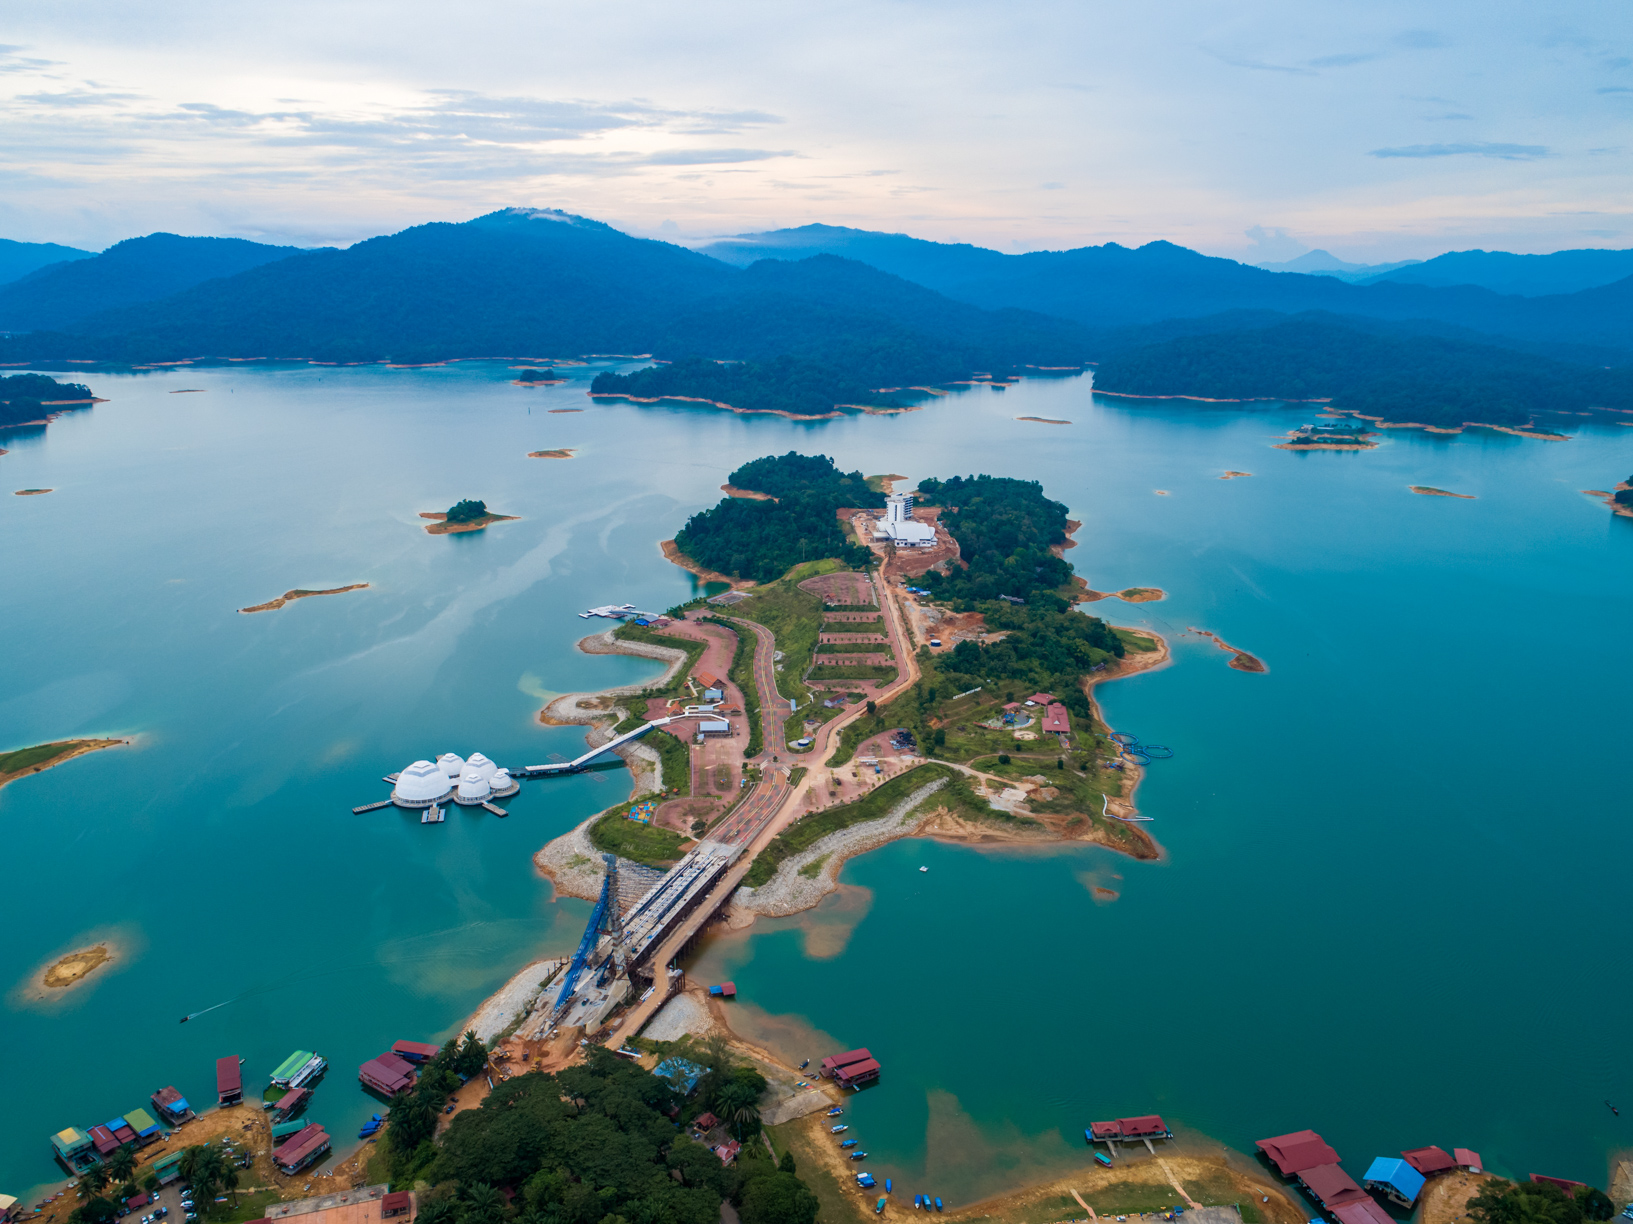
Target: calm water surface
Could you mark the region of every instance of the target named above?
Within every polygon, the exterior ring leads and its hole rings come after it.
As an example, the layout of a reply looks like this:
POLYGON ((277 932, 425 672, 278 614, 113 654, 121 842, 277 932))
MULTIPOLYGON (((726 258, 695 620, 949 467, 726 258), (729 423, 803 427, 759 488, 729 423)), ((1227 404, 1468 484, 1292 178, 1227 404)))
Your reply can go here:
POLYGON ((1572 443, 1394 432, 1376 452, 1291 454, 1269 446, 1308 410, 1129 406, 1067 379, 957 395, 914 414, 812 423, 586 400, 587 368, 564 388, 521 390, 499 363, 420 371, 240 368, 90 379, 111 402, 2 443, 0 489, 54 487, 45 497, 2 497, 0 748, 71 736, 136 735, 137 742, 5 787, 0 812, 11 870, 0 910, 0 1025, 13 1099, 32 1103, 0 1116, 0 1187, 20 1194, 54 1176, 47 1135, 121 1114, 166 1083, 208 1103, 214 1057, 241 1053, 252 1086, 293 1048, 317 1048, 333 1065, 310 1114, 340 1137, 378 1107, 354 1085, 351 1069, 399 1037, 444 1037, 521 963, 575 943, 588 907, 555 899, 529 860, 543 842, 626 793, 622 773, 527 784, 505 820, 458 811, 440 828, 349 807, 385 796, 382 774, 445 750, 525 764, 578 750, 581 730, 539 728, 533 714, 552 693, 642 679, 655 664, 572 652, 592 603, 674 604, 694 589, 656 550, 744 459, 793 448, 830 453, 845 467, 926 476, 983 471, 1038 479, 1085 524, 1069 558, 1095 588, 1159 585, 1167 601, 1095 610, 1170 636, 1175 665, 1101 690, 1112 723, 1176 750, 1152 768, 1139 800, 1168 856, 1146 865, 1093 849, 1017 851, 899 842, 848 864, 844 890, 815 912, 711 943, 693 973, 737 980, 745 1028, 797 1059, 865 1043, 885 1062, 886 1080, 850 1108, 871 1167, 960 1201, 1080 1160, 1088 1121, 1146 1110, 1240 1148, 1268 1133, 1315 1126, 1360 1174, 1372 1156, 1429 1143, 1475 1147, 1498 1170, 1605 1181, 1607 1155, 1629 1141, 1602 1101, 1633 1101, 1625 1036, 1633 991, 1616 950, 1625 938, 1632 526, 1581 495, 1633 472, 1633 429, 1585 425, 1572 443), (23 988, 43 962, 97 937, 130 951, 119 970, 48 1006, 23 988), (521 519, 468 536, 427 537, 416 515, 470 495, 521 519), (371 589, 244 617, 234 610, 281 593, 367 581, 371 589), (1238 674, 1193 625, 1265 658, 1269 675, 1238 674), (1409 483, 1475 494, 1475 501, 1413 496, 1409 483), (526 451, 564 446, 572 461, 528 460, 526 451))

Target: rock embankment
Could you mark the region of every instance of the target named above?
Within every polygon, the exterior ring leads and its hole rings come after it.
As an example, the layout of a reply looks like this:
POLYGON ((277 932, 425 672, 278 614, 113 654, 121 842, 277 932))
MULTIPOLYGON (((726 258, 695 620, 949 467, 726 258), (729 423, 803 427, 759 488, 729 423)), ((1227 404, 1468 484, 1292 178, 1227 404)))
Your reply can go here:
POLYGON ((879 819, 854 825, 828 835, 782 863, 776 875, 761 888, 739 888, 731 904, 740 911, 770 917, 790 915, 814 907, 823 896, 837 889, 837 873, 845 860, 899 838, 912 835, 931 814, 914 812, 924 801, 947 784, 948 778, 940 778, 915 790, 879 819), (800 875, 800 870, 820 861, 821 865, 813 876, 800 875))

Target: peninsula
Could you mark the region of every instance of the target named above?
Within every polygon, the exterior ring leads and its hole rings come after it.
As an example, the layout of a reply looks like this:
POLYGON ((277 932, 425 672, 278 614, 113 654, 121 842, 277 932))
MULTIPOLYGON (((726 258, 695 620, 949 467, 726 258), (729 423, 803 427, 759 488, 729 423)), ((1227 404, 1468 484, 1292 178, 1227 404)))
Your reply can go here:
POLYGON ((424 528, 430 534, 437 535, 479 531, 493 523, 503 521, 516 521, 516 516, 499 515, 489 511, 484 501, 467 499, 457 503, 446 512, 421 512, 419 517, 433 521, 424 528))
POLYGON ((129 739, 75 739, 51 742, 0 754, 0 786, 63 763, 75 757, 111 747, 129 744, 129 739))
POLYGON ((1599 498, 1607 506, 1612 509, 1614 514, 1627 517, 1633 517, 1633 476, 1626 481, 1620 482, 1611 491, 1601 490, 1582 490, 1585 494, 1599 498))

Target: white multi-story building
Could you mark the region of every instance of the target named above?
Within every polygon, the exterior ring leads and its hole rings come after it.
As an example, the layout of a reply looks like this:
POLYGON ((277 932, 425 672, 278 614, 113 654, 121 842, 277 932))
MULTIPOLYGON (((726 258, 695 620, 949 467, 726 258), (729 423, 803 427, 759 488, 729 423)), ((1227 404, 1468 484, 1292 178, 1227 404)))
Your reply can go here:
POLYGON ((913 496, 905 494, 888 494, 885 517, 876 523, 872 537, 877 541, 892 541, 899 547, 929 547, 935 543, 935 532, 932 526, 915 521, 912 517, 913 496))

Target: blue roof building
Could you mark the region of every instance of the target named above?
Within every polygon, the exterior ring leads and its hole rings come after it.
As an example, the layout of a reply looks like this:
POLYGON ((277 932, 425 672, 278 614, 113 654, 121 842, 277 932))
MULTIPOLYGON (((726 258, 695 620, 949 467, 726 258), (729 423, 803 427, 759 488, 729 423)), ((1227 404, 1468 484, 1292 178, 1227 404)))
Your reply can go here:
POLYGON ((1363 1181, 1367 1189, 1381 1192, 1392 1201, 1405 1208, 1412 1208, 1425 1183, 1425 1177, 1404 1160, 1397 1158, 1378 1157, 1374 1160, 1365 1175, 1363 1181))
POLYGON ((677 1090, 688 1096, 694 1091, 698 1082, 706 1072, 704 1068, 684 1058, 672 1057, 654 1067, 654 1073, 668 1080, 677 1090))

